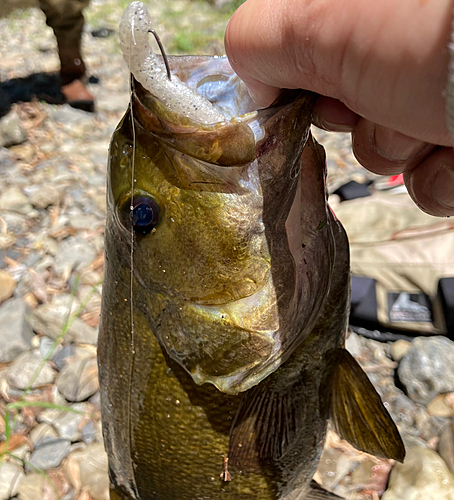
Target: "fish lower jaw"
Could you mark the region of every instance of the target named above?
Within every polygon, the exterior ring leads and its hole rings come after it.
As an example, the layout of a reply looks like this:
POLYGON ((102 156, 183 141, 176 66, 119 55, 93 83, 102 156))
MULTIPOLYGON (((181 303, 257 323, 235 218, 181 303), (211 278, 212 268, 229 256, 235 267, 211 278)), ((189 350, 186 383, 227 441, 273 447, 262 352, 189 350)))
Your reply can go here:
POLYGON ((258 367, 257 373, 254 369, 254 366, 250 366, 235 374, 224 376, 215 376, 206 374, 205 372, 198 367, 189 373, 193 380, 197 385, 210 384, 214 386, 220 391, 226 394, 233 395, 237 395, 255 386, 275 370, 274 367, 264 370, 258 367))

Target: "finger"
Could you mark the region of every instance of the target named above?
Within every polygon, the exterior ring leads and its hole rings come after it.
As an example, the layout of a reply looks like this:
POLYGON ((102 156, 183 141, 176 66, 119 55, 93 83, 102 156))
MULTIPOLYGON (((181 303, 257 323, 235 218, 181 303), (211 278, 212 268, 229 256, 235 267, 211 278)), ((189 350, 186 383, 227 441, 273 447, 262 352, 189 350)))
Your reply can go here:
POLYGON ((355 113, 426 142, 443 145, 451 144, 444 118, 444 94, 449 56, 447 49, 450 34, 453 0, 442 0, 419 2, 412 0, 341 0, 247 0, 236 12, 227 27, 225 41, 227 55, 233 68, 243 80, 250 82, 255 99, 262 103, 270 101, 264 95, 266 87, 285 88, 303 88, 340 100, 355 113), (263 83, 268 87, 255 85, 254 80, 263 83))
POLYGON ((319 96, 313 108, 313 123, 318 127, 328 131, 343 132, 352 132, 356 126, 360 118, 357 114, 352 111, 339 100, 323 96, 319 96))
POLYGON ((424 211, 435 216, 454 216, 454 153, 452 148, 440 147, 434 150, 431 154, 415 167, 404 174, 404 178, 409 194, 418 206, 424 211))
POLYGON ((267 85, 259 81, 249 77, 245 76, 243 79, 247 86, 248 91, 252 98, 255 103, 260 107, 268 107, 275 101, 278 96, 280 92, 280 88, 275 87, 267 85))
POLYGON ((401 173, 414 167, 427 157, 436 146, 410 137, 385 127, 380 126, 362 118, 358 122, 352 134, 352 142, 353 152, 358 161, 366 168, 372 172, 383 175, 392 175, 401 173))

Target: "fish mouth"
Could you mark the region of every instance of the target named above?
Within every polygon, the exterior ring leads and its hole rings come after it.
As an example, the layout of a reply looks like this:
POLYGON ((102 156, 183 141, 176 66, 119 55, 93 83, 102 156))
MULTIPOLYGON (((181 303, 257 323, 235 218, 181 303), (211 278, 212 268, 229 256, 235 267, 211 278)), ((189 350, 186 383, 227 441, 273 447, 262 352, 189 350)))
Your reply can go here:
POLYGON ((214 165, 227 167, 247 165, 255 159, 256 153, 254 133, 249 124, 255 120, 257 112, 250 112, 242 117, 207 125, 192 121, 183 116, 175 114, 167 108, 138 82, 135 80, 132 101, 133 114, 136 121, 145 133, 159 137, 160 142, 169 147, 191 157, 214 165))
POLYGON ((186 126, 192 122, 199 126, 204 124, 208 125, 226 121, 254 110, 255 106, 248 93, 245 85, 232 70, 226 57, 173 57, 167 58, 160 44, 163 58, 154 53, 149 43, 149 33, 153 32, 150 15, 142 2, 134 1, 126 8, 120 24, 119 33, 119 40, 124 59, 136 81, 153 96, 162 108, 173 115, 177 115, 182 125, 186 126))

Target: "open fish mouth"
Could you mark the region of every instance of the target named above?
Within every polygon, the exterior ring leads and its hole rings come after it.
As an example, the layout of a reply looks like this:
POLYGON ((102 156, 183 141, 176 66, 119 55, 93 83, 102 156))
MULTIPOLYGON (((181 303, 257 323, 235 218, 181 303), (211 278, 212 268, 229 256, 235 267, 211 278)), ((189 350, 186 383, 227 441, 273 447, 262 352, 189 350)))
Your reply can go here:
POLYGON ((259 383, 286 361, 311 331, 329 289, 332 269, 333 243, 326 207, 323 170, 310 164, 301 177, 301 157, 308 135, 314 95, 300 91, 286 91, 270 108, 257 110, 244 84, 233 71, 226 57, 180 56, 168 57, 155 55, 149 44, 150 18, 142 2, 133 2, 126 10, 120 26, 120 47, 133 76, 131 106, 118 130, 121 140, 112 141, 109 204, 116 209, 112 224, 130 249, 123 258, 131 256, 137 287, 134 292, 155 336, 168 355, 184 368, 197 384, 210 383, 225 393, 237 394, 259 383), (134 212, 155 214, 140 227, 135 224, 134 212))

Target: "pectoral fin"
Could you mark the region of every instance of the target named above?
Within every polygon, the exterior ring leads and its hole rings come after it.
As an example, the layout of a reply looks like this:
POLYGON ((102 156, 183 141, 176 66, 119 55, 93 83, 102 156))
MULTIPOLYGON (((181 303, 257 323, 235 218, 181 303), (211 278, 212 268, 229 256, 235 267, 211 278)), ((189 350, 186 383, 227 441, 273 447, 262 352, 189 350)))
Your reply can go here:
POLYGON ((305 497, 304 500, 336 500, 334 499, 342 500, 342 497, 337 496, 333 493, 329 492, 320 486, 319 484, 312 480, 310 484, 310 488, 305 497))
POLYGON ((331 419, 334 429, 341 437, 360 450, 382 458, 393 459, 402 462, 405 456, 405 448, 397 428, 367 376, 352 356, 345 349, 339 349, 336 353, 337 365, 334 371, 331 398, 331 419))
POLYGON ((244 395, 231 429, 229 452, 229 462, 242 469, 250 471, 258 468, 263 460, 277 461, 289 450, 296 441, 305 422, 307 409, 305 384, 304 378, 300 377, 297 381, 285 388, 276 389, 260 385, 248 391, 244 395))

